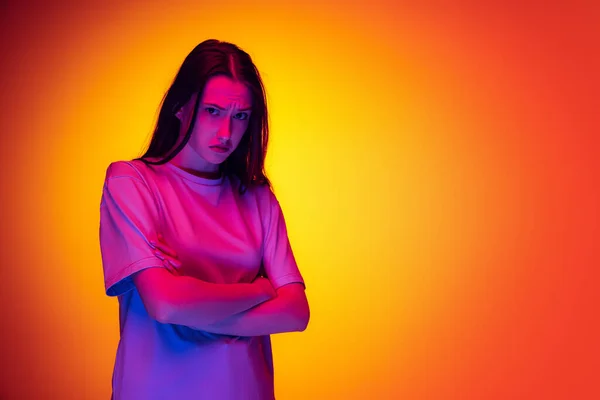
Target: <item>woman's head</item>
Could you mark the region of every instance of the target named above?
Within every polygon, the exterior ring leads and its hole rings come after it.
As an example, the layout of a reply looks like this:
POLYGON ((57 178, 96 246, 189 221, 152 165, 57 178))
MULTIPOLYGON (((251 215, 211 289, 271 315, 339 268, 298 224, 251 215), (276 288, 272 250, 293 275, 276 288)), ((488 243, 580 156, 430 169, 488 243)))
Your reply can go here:
POLYGON ((141 159, 146 162, 156 164, 166 163, 176 156, 195 161, 195 166, 208 172, 220 169, 223 174, 236 176, 242 182, 241 191, 253 184, 270 184, 264 172, 264 162, 268 139, 268 119, 265 94, 260 74, 247 53, 232 44, 215 40, 208 40, 201 43, 187 56, 163 100, 154 132, 149 147, 141 159))

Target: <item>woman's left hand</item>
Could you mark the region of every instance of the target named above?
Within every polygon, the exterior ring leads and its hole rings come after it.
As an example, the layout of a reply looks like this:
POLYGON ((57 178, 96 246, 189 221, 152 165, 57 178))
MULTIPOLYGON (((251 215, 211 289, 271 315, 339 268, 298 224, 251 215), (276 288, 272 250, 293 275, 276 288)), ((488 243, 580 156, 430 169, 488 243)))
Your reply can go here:
POLYGON ((158 234, 158 242, 150 241, 150 244, 154 251, 154 253, 159 259, 163 261, 163 264, 167 270, 176 275, 179 275, 179 271, 178 271, 181 266, 181 262, 177 258, 177 253, 165 245, 162 235, 158 234))

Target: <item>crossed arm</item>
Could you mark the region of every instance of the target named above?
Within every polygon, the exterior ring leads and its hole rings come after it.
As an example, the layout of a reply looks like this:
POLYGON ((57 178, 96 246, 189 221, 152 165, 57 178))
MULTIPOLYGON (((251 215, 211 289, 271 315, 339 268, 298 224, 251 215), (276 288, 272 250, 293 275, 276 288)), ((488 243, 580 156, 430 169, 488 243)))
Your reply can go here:
MULTIPOLYGON (((147 268, 134 274, 133 281, 150 316, 159 322, 182 325, 214 333, 238 336, 251 336, 304 330, 309 320, 309 310, 303 286, 296 283, 289 284, 275 290, 267 279, 260 278, 251 283, 227 284, 214 284, 174 273, 167 267, 154 267, 147 268)), ((132 258, 148 257, 148 252, 142 246, 155 237, 159 212, 152 200, 153 195, 139 172, 130 163, 118 162, 110 165, 107 171, 101 204, 100 239, 104 263, 111 269, 123 262, 118 251, 129 251, 132 258), (130 249, 127 241, 132 240, 130 249)), ((289 257, 286 231, 282 213, 277 201, 272 194, 268 194, 271 211, 265 229, 265 250, 269 263, 284 262, 289 257)), ((164 256, 157 254, 160 259, 168 258, 169 249, 164 249, 156 243, 151 246, 164 256)))
POLYGON ((259 278, 254 283, 222 284, 208 283, 192 277, 175 275, 165 268, 148 268, 133 275, 134 282, 149 313, 153 318, 162 323, 183 325, 212 333, 239 336, 256 336, 287 332, 303 331, 308 324, 310 312, 303 285, 298 283, 288 284, 274 291, 266 278, 259 278))
POLYGON ((231 316, 216 323, 200 327, 200 329, 213 333, 240 336, 256 336, 295 331, 303 331, 307 326, 310 315, 309 308, 303 285, 298 283, 292 283, 279 288, 276 292, 276 297, 243 312, 231 316))

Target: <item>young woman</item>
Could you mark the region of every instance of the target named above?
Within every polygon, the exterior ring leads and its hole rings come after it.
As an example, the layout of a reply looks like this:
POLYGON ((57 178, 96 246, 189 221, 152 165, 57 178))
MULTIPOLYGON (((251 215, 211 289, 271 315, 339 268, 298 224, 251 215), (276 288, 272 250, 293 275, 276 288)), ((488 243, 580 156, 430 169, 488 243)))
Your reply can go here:
POLYGON ((107 169, 100 209, 100 239, 106 294, 118 297, 120 309, 120 338, 113 375, 113 400, 203 399, 262 400, 274 398, 273 369, 270 334, 305 330, 309 319, 309 309, 304 290, 304 282, 293 256, 282 211, 264 171, 268 134, 267 111, 264 89, 259 73, 249 55, 233 44, 208 39, 199 44, 186 58, 163 100, 153 137, 146 153, 138 160, 113 162, 107 169))

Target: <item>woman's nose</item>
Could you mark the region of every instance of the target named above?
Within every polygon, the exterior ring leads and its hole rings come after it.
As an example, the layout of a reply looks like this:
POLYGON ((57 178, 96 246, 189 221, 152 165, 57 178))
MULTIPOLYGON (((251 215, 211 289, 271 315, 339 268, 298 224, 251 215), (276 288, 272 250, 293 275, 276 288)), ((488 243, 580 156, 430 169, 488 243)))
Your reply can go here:
POLYGON ((218 139, 222 142, 225 142, 231 139, 231 126, 230 121, 224 121, 222 125, 221 125, 217 135, 218 139))

